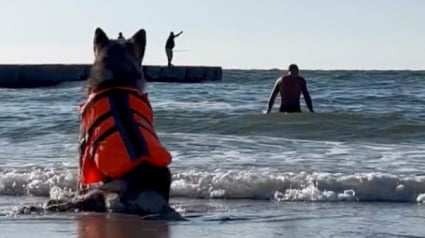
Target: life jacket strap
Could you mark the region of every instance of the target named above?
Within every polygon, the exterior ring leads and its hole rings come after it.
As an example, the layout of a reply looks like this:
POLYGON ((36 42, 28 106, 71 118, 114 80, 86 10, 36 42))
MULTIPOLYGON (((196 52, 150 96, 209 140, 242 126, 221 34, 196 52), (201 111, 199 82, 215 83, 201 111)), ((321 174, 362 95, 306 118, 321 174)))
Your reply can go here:
POLYGON ((152 108, 149 102, 145 96, 141 95, 139 91, 133 89, 123 88, 112 88, 100 92, 98 93, 92 98, 84 105, 81 108, 81 115, 84 115, 87 109, 88 108, 98 100, 102 98, 107 96, 112 93, 118 93, 122 94, 131 95, 137 98, 142 101, 152 110, 152 108))

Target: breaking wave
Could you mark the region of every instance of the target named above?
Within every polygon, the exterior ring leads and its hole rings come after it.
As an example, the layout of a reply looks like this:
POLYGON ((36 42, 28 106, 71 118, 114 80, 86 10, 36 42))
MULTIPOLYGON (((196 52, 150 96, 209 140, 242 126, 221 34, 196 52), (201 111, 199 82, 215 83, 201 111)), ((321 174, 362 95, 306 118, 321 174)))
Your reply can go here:
MULTIPOLYGON (((284 201, 324 202, 343 201, 351 201, 370 202, 374 201, 385 202, 416 202, 421 203, 425 201, 425 176, 406 176, 378 173, 328 174, 330 173, 295 173, 287 172, 283 173, 251 170, 243 171, 224 170, 206 171, 198 171, 194 170, 174 173, 171 191, 171 196, 198 199, 242 199, 284 201)), ((34 168, 27 170, 9 170, 0 172, 0 195, 19 196, 29 196, 56 197, 58 193, 75 191, 77 177, 74 169, 34 168)))

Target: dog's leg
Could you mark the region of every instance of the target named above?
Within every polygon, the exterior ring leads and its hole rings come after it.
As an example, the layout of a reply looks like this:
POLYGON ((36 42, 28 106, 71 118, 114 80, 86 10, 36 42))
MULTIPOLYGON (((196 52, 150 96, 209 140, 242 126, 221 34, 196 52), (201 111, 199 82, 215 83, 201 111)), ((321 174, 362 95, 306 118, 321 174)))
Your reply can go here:
POLYGON ((117 179, 115 180, 113 180, 104 184, 100 187, 99 188, 100 190, 111 193, 124 194, 127 192, 128 188, 128 184, 125 180, 117 179))
POLYGON ((106 212, 107 210, 106 208, 104 192, 100 190, 94 190, 90 191, 83 195, 78 195, 68 200, 63 199, 61 200, 52 200, 48 201, 44 207, 45 211, 52 212, 72 212, 81 211, 102 212, 106 212))
POLYGON ((173 220, 177 221, 182 220, 186 220, 172 208, 169 205, 165 198, 157 192, 149 190, 145 190, 126 198, 125 204, 127 209, 127 213, 141 215, 143 219, 150 220, 173 220))
POLYGON ((106 212, 107 210, 105 202, 105 196, 103 191, 99 190, 93 190, 81 196, 77 196, 73 201, 74 207, 75 205, 76 210, 81 211, 102 212, 106 212))

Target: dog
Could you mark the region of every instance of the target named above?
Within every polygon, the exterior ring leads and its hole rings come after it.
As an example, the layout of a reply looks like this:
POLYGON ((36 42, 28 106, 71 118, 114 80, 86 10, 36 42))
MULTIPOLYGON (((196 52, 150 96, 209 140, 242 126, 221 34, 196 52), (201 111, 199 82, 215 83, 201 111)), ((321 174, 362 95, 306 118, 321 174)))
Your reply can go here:
POLYGON ((169 206, 169 196, 171 180, 171 174, 168 166, 171 161, 171 155, 161 144, 152 125, 153 113, 147 95, 143 93, 145 86, 142 69, 142 63, 146 46, 146 33, 144 29, 137 31, 131 38, 114 40, 109 38, 102 29, 96 28, 93 47, 95 59, 85 85, 86 102, 80 106, 81 119, 80 138, 80 157, 79 161, 80 175, 77 194, 67 198, 48 201, 43 208, 29 207, 23 208, 19 213, 28 213, 44 211, 51 212, 83 211, 96 212, 114 212, 139 215, 149 219, 183 220, 183 218, 169 206))

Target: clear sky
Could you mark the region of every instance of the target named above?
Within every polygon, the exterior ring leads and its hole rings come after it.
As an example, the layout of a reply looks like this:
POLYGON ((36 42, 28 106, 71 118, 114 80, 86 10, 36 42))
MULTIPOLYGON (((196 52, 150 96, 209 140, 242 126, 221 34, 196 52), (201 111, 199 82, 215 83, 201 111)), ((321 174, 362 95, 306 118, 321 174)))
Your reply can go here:
POLYGON ((259 69, 284 68, 290 63, 298 63, 301 68, 314 69, 425 69, 425 0, 149 0, 130 0, 124 1, 97 0, 3 0, 0 7, 1 25, 0 63, 89 63, 93 62, 92 43, 94 29, 99 26, 111 37, 116 37, 120 30, 128 38, 140 28, 147 29, 148 43, 144 64, 166 64, 164 45, 169 32, 184 30, 183 35, 176 39, 175 64, 200 65, 215 65, 227 68, 259 69))

